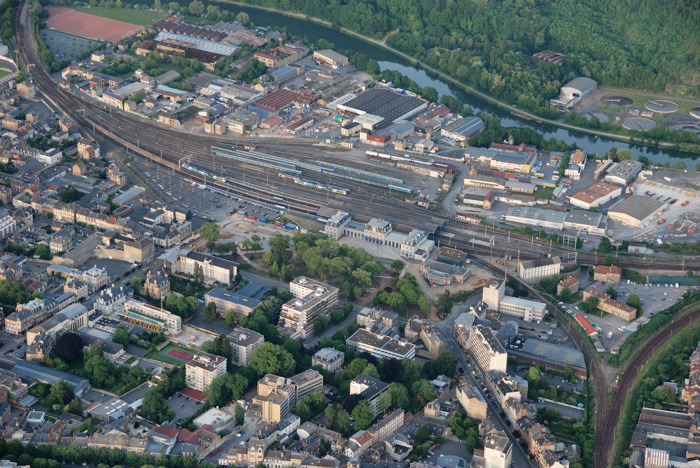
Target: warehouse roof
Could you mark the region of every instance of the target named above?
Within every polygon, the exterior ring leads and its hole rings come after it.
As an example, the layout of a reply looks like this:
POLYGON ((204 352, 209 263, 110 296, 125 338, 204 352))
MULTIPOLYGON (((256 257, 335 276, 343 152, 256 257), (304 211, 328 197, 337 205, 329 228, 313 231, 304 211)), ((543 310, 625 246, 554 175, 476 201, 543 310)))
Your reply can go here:
POLYGON ((626 215, 638 220, 642 221, 650 215, 654 213, 665 204, 664 203, 655 199, 655 198, 643 195, 633 195, 624 200, 615 207, 610 209, 608 213, 617 213, 626 215))
POLYGON ((598 182, 570 196, 570 198, 578 200, 585 203, 591 203, 608 195, 621 188, 604 182, 598 182))
POLYGON ((553 344, 539 340, 531 339, 527 339, 521 350, 535 355, 545 357, 549 360, 572 364, 572 366, 582 367, 585 368, 585 362, 583 354, 578 349, 553 344))
POLYGON ((364 92, 353 99, 337 107, 344 110, 358 114, 365 114, 367 113, 380 116, 384 118, 382 125, 387 126, 399 118, 406 118, 415 113, 427 107, 427 103, 423 100, 417 97, 401 94, 391 89, 383 88, 374 88, 364 92))
POLYGON ((567 88, 572 88, 582 93, 583 93, 589 90, 597 87, 597 82, 592 79, 584 77, 577 77, 567 83, 562 87, 567 88))
POLYGON ((472 116, 470 117, 458 119, 444 127, 443 130, 447 132, 460 134, 465 137, 469 137, 475 134, 484 128, 485 126, 482 118, 472 116))

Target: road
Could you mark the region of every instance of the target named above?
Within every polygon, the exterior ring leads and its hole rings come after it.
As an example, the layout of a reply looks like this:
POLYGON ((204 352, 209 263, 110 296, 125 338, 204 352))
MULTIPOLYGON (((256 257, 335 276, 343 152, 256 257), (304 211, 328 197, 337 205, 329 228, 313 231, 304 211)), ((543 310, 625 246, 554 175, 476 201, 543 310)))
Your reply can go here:
MULTIPOLYGON (((483 385, 478 382, 469 370, 472 369, 478 369, 475 364, 470 367, 467 364, 472 362, 471 359, 459 345, 454 337, 453 328, 455 319, 470 306, 475 304, 481 299, 479 295, 473 295, 458 307, 455 307, 450 315, 443 320, 435 323, 435 329, 441 338, 456 355, 459 365, 464 371, 463 377, 467 384, 477 388, 480 394, 483 385)), ((501 419, 497 403, 491 403, 487 397, 488 396, 481 394, 488 403, 488 418, 496 428, 505 432, 511 440, 513 447, 512 458, 513 466, 520 467, 535 467, 532 463, 518 441, 513 435, 503 419, 501 419)))

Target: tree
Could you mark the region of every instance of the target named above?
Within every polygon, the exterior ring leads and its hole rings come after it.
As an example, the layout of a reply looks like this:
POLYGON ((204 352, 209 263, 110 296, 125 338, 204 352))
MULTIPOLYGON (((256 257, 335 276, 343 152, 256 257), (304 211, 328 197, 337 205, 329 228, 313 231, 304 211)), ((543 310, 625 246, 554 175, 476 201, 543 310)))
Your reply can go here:
POLYGON ((154 7, 152 7, 156 10, 162 10, 162 7, 161 0, 155 0, 154 3, 154 7))
POLYGON ((631 151, 627 149, 623 149, 618 152, 618 160, 620 161, 627 160, 631 160, 633 159, 633 155, 631 151))
POLYGON ((636 308, 638 310, 640 310, 642 305, 639 296, 636 294, 630 294, 627 298, 626 305, 636 308))
POLYGON ((607 253, 611 252, 613 246, 609 238, 608 238, 604 236, 600 239, 598 247, 598 251, 602 253, 607 253))
POLYGON ((79 334, 72 332, 66 332, 61 334, 57 340, 56 340, 54 352, 56 357, 69 364, 75 363, 77 361, 82 357, 82 352, 83 344, 79 334))
POLYGON ((214 321, 218 317, 216 304, 212 302, 203 307, 202 312, 202 317, 205 321, 210 322, 214 321))
POLYGON ((598 307, 598 299, 592 296, 591 296, 581 303, 579 306, 581 310, 587 313, 591 313, 595 311, 598 307))
POLYGON ((679 161, 675 164, 675 168, 679 170, 686 170, 687 168, 687 166, 685 162, 683 161, 679 161))
POLYGON ((177 13, 180 9, 180 6, 178 2, 169 2, 168 5, 168 10, 173 13, 177 13))
POLYGON ((83 408, 81 403, 79 399, 73 398, 67 406, 66 409, 69 412, 75 414, 79 416, 82 416, 83 412, 83 408))
POLYGON ((574 371, 570 363, 567 363, 564 370, 564 376, 565 378, 573 383, 575 383, 576 379, 576 376, 574 371))
POLYGON ((374 418, 374 416, 371 405, 369 401, 363 399, 356 405, 352 411, 353 427, 354 430, 363 430, 368 428, 371 424, 374 418))
POLYGON ((445 375, 449 377, 453 377, 456 371, 457 367, 457 358, 452 350, 445 350, 440 352, 436 361, 437 362, 440 373, 445 375))
POLYGON ((195 16, 202 16, 204 12, 204 5, 201 1, 197 0, 193 0, 189 5, 188 8, 190 13, 195 16))
POLYGON ((408 391, 405 386, 401 384, 396 382, 391 382, 388 387, 388 392, 391 396, 391 400, 394 407, 399 408, 407 409, 409 406, 409 396, 408 391))
POLYGON ((422 379, 417 381, 412 385, 411 389, 413 394, 422 398, 425 403, 432 401, 435 397, 435 389, 431 381, 426 379, 422 379))
POLYGON ((130 339, 128 331, 122 326, 118 326, 114 333, 112 341, 116 343, 122 344, 126 348, 130 343, 130 339))
POLYGON ((243 12, 239 12, 236 16, 236 20, 240 23, 244 25, 247 25, 250 21, 249 15, 247 13, 243 12))
POLYGON ((234 309, 229 309, 226 311, 225 318, 226 326, 233 327, 237 324, 238 320, 238 315, 235 311, 234 309))
POLYGON ((245 410, 240 405, 236 405, 234 410, 236 423, 239 426, 244 424, 245 416, 245 410))
POLYGON ((135 292, 138 293, 140 292, 143 286, 143 282, 142 278, 138 277, 133 277, 130 282, 130 285, 135 292))
POLYGON ((274 374, 284 376, 289 376, 293 374, 296 368, 296 364, 291 354, 281 347, 272 343, 264 342, 252 352, 250 367, 256 371, 261 376, 268 374, 274 374))
POLYGON ((324 315, 320 315, 316 320, 313 325, 314 330, 314 334, 315 336, 319 336, 327 327, 328 322, 326 317, 324 315))
POLYGON ((397 275, 402 271, 404 267, 404 263, 400 260, 396 260, 391 263, 391 267, 395 272, 397 275))
POLYGON ((49 394, 49 398, 52 403, 62 406, 70 402, 73 398, 73 389, 64 379, 60 379, 56 384, 52 385, 49 394))
POLYGON ((207 17, 212 20, 216 20, 220 18, 221 14, 221 11, 219 7, 215 5, 208 5, 206 8, 207 13, 207 17))
POLYGON ((193 279, 195 283, 199 284, 203 283, 204 279, 204 275, 203 268, 199 263, 195 263, 193 269, 193 279))
POLYGON ((431 435, 430 431, 426 425, 422 425, 418 427, 415 433, 415 445, 421 445, 428 441, 431 435))
POLYGON ((152 387, 144 394, 142 407, 141 410, 141 415, 157 424, 160 424, 165 421, 172 419, 175 414, 173 410, 169 408, 168 402, 163 395, 161 390, 157 387, 152 387))
POLYGON ((561 293, 558 297, 564 302, 569 303, 571 300, 572 295, 571 290, 567 287, 563 287, 561 293))
MULTIPOLYGON (((199 233, 201 238, 207 241, 216 241, 219 235, 219 228, 217 224, 213 222, 206 222, 200 229, 199 233)), ((203 11, 203 4, 197 0, 195 0, 191 3, 199 3, 202 7, 203 11)), ((190 11, 192 11, 192 6, 190 4, 190 11)))
POLYGON ((202 351, 224 357, 229 363, 231 359, 231 344, 226 335, 225 334, 221 334, 212 340, 203 343, 201 347, 202 351))
POLYGON ((613 285, 611 285, 606 289, 606 293, 613 299, 617 299, 618 295, 618 291, 615 289, 613 285))
POLYGON ((610 255, 608 255, 604 258, 603 263, 604 265, 609 266, 613 265, 617 265, 617 260, 614 256, 610 255))

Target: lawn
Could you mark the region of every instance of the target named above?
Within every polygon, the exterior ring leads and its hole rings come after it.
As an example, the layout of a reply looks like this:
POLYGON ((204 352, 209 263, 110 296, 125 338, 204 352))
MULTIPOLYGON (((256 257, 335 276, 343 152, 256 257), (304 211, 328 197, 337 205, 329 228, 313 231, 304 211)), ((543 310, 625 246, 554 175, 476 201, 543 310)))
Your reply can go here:
POLYGON ((198 352, 196 350, 190 349, 171 342, 171 343, 161 350, 154 352, 150 353, 145 357, 178 366, 186 362, 173 356, 169 356, 167 353, 171 350, 178 349, 191 354, 195 354, 198 352))
POLYGON ((552 195, 555 188, 553 187, 542 186, 538 186, 533 195, 534 197, 539 198, 549 199, 552 195))
POLYGON ((74 10, 76 11, 101 17, 141 26, 147 26, 165 17, 166 13, 159 11, 155 11, 138 9, 126 8, 116 9, 96 7, 81 7, 74 10))
POLYGON ((0 69, 0 80, 11 73, 9 70, 5 69, 0 69))

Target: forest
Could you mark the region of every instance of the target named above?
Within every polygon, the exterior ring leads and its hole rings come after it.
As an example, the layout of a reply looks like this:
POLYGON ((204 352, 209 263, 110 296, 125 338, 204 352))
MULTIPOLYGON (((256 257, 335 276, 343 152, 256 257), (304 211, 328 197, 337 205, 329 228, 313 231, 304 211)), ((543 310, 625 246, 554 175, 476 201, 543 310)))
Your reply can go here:
POLYGON ((447 73, 467 84, 509 103, 549 118, 557 117, 558 113, 547 101, 557 95, 560 86, 576 76, 588 76, 597 80, 600 86, 630 88, 677 94, 698 95, 699 88, 692 85, 700 68, 700 37, 697 33, 700 12, 694 0, 651 0, 644 2, 629 0, 591 0, 587 2, 574 2, 569 0, 244 0, 249 3, 297 12, 331 21, 335 27, 343 27, 379 39, 386 37, 388 44, 447 73), (547 49, 565 54, 566 58, 561 66, 531 60, 532 54, 547 49))

